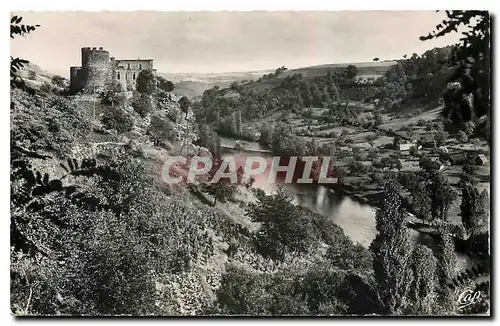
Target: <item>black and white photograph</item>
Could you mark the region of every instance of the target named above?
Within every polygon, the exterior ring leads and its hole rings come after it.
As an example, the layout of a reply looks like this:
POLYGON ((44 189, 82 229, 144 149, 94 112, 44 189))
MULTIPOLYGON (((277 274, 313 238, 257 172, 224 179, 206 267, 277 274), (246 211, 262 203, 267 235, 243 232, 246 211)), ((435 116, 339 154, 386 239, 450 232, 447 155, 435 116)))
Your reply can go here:
POLYGON ((182 11, 24 11, 10 11, 10 312, 16 318, 32 316, 289 317, 367 317, 491 317, 491 259, 490 255, 492 138, 491 133, 491 12, 478 10, 182 11))

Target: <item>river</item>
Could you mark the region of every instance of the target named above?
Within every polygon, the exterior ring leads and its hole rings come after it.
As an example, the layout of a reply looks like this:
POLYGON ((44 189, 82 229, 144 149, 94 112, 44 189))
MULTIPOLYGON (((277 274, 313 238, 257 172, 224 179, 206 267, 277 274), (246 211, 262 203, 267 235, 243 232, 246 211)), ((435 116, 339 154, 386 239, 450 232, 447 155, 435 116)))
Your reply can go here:
MULTIPOLYGON (((342 227, 347 235, 357 242, 368 247, 374 238, 376 233, 375 226, 375 209, 368 205, 363 205, 356 202, 347 197, 341 198, 332 190, 318 184, 307 184, 285 183, 283 177, 278 176, 275 183, 269 183, 267 177, 261 177, 257 176, 253 186, 262 189, 268 194, 275 192, 280 186, 292 197, 295 204, 309 208, 321 214, 330 218, 333 222, 342 227)), ((223 157, 232 156, 239 166, 248 155, 257 155, 266 158, 269 163, 273 155, 268 152, 258 152, 265 149, 255 142, 245 142, 245 149, 241 153, 231 149, 235 144, 236 140, 228 138, 221 137, 221 144, 223 148, 223 157)))
MULTIPOLYGON (((375 226, 375 217, 376 209, 369 205, 361 204, 348 197, 341 197, 332 190, 325 187, 319 184, 307 184, 285 183, 283 177, 278 176, 275 183, 268 183, 267 176, 263 177, 257 176, 253 186, 262 189, 268 194, 275 192, 280 186, 292 197, 295 204, 307 207, 331 219, 335 224, 339 225, 350 238, 366 247, 370 245, 377 233, 375 226)), ((244 141, 244 150, 240 152, 233 149, 236 142, 235 139, 221 137, 221 144, 224 157, 232 156, 235 160, 238 166, 243 164, 244 160, 249 156, 254 155, 263 156, 269 163, 274 155, 256 142, 252 142, 244 141)), ((457 254, 457 270, 471 266, 472 262, 469 257, 464 254, 457 254)), ((429 239, 413 229, 410 229, 410 239, 413 244, 429 241, 429 239)))

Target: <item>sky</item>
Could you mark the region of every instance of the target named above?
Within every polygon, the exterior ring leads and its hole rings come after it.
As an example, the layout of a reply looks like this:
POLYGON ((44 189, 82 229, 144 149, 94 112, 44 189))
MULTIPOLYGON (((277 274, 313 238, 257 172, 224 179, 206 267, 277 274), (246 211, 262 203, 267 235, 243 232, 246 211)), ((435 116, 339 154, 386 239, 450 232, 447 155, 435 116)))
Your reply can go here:
POLYGON ((208 73, 249 71, 273 69, 284 65, 290 69, 322 64, 368 62, 377 56, 380 60, 399 59, 405 54, 422 53, 431 48, 456 43, 459 37, 457 33, 434 40, 424 42, 419 40, 420 36, 428 34, 444 17, 444 13, 432 11, 343 11, 287 12, 283 11, 267 12, 262 11, 244 12, 165 12, 144 11, 140 12, 17 12, 26 24, 41 24, 40 28, 28 36, 11 39, 11 55, 25 58, 45 70, 69 77, 69 66, 80 66, 81 47, 102 47, 117 59, 132 59, 136 58, 153 59, 155 68, 161 73, 208 73))

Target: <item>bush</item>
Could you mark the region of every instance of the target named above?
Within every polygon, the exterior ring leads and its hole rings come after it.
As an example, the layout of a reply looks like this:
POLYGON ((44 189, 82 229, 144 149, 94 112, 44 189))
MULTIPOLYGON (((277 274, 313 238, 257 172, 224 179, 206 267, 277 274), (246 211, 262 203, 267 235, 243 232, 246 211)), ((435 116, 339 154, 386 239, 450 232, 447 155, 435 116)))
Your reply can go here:
POLYGON ((52 85, 47 82, 44 82, 40 87, 40 91, 48 93, 52 91, 52 85))
POLYGON ((409 154, 412 156, 418 156, 419 152, 417 146, 412 146, 411 148, 410 146, 409 154))
POLYGON ((375 125, 377 126, 382 124, 384 123, 384 119, 382 115, 381 114, 377 112, 374 117, 375 121, 375 125))
POLYGON ((151 117, 151 122, 147 132, 151 137, 156 145, 160 145, 162 142, 169 141, 173 142, 177 140, 178 136, 177 132, 173 123, 169 120, 167 118, 156 115, 151 117))
POLYGON ((67 80, 63 77, 58 75, 54 75, 52 78, 52 80, 53 84, 60 88, 65 88, 67 85, 67 80))
POLYGON ((457 133, 457 139, 459 142, 466 143, 468 141, 468 137, 466 133, 467 132, 465 132, 461 130, 460 129, 457 133))
POLYGON ((368 157, 367 153, 365 152, 358 152, 353 155, 354 160, 359 161, 366 161, 368 157))
POLYGON ((228 268, 221 281, 221 286, 217 292, 217 301, 219 308, 218 314, 239 315, 259 315, 308 314, 307 303, 297 295, 293 289, 293 282, 288 281, 281 273, 277 275, 256 273, 231 265, 228 268))
POLYGON ((99 97, 102 104, 110 106, 118 106, 123 105, 125 101, 125 97, 121 94, 122 90, 122 85, 118 81, 114 80, 105 84, 103 88, 99 91, 99 97))
POLYGON ((171 92, 175 89, 175 85, 171 82, 160 76, 157 76, 157 87, 162 90, 166 92, 171 92))
POLYGON ((29 70, 28 75, 28 79, 31 80, 35 80, 37 75, 36 73, 37 72, 33 70, 29 70))
POLYGON ((437 146, 441 146, 445 144, 446 139, 448 138, 448 134, 446 131, 442 130, 438 130, 435 134, 435 139, 437 146))
POLYGON ((256 273, 234 265, 229 265, 221 281, 221 286, 217 292, 218 314, 241 315, 273 315, 277 316, 288 315, 338 315, 354 313, 359 314, 371 313, 375 310, 374 293, 370 289, 370 285, 357 275, 332 267, 327 264, 318 263, 304 269, 293 265, 287 270, 274 273, 256 273))
POLYGON ((131 104, 135 111, 143 118, 145 118, 148 114, 152 112, 153 106, 152 102, 152 98, 149 94, 135 92, 134 95, 133 99, 131 104))
POLYGON ((131 131, 133 127, 133 120, 128 113, 124 111, 121 107, 107 107, 103 116, 102 122, 107 129, 114 129, 120 133, 131 131))
POLYGON ((274 126, 267 124, 269 123, 265 123, 261 126, 260 131, 259 144, 266 146, 270 146, 272 141, 274 128, 272 127, 274 126))
POLYGON ((137 77, 136 84, 136 88, 139 93, 144 94, 152 95, 155 92, 156 88, 155 81, 155 77, 154 73, 150 70, 149 69, 147 70, 141 70, 138 76, 137 77))
POLYGON ((13 213, 11 217, 14 227, 11 257, 11 290, 12 308, 14 312, 35 315, 39 314, 110 315, 125 314, 132 315, 171 314, 176 312, 165 306, 171 298, 171 294, 157 289, 157 284, 171 275, 190 271, 190 266, 203 256, 209 257, 210 240, 205 231, 207 216, 177 199, 169 198, 154 188, 152 180, 141 163, 131 159, 126 155, 119 155, 107 166, 93 165, 89 168, 75 160, 71 160, 72 171, 80 171, 71 177, 78 182, 65 190, 61 183, 44 173, 44 183, 51 184, 50 188, 40 188, 39 183, 28 176, 35 172, 26 161, 12 170, 13 182, 22 187, 13 187, 13 213), (24 254, 22 248, 29 248, 31 243, 37 244, 24 254), (34 200, 42 205, 35 206, 28 204, 34 200), (50 257, 43 256, 43 252, 50 252, 50 257), (82 182, 81 178, 87 178, 86 182, 82 182))
POLYGON ((199 136, 196 142, 197 145, 202 147, 207 148, 214 157, 219 157, 221 154, 221 148, 220 139, 218 135, 209 125, 203 124, 198 127, 198 134, 199 136))
POLYGON ((299 254, 306 253, 318 243, 317 232, 310 215, 300 211, 292 202, 292 198, 287 195, 283 190, 279 190, 277 194, 259 198, 257 204, 250 204, 246 212, 253 222, 261 223, 261 228, 254 233, 254 237, 257 249, 264 257, 269 257, 274 260, 283 260, 287 252, 299 254))

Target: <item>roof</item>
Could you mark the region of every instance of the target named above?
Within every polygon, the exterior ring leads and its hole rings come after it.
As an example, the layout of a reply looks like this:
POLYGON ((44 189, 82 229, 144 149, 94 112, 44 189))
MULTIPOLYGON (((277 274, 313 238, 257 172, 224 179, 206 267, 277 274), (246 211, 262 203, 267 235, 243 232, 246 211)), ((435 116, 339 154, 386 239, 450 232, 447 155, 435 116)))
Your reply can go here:
POLYGON ((137 58, 139 59, 115 59, 116 62, 127 61, 138 61, 136 62, 143 61, 153 61, 153 59, 141 59, 137 58))
POLYGON ((399 143, 399 147, 400 151, 402 149, 409 149, 415 145, 411 143, 401 143, 400 145, 399 143))
POLYGON ((487 157, 483 154, 478 154, 477 157, 478 158, 482 160, 483 162, 487 162, 488 161, 487 157))

